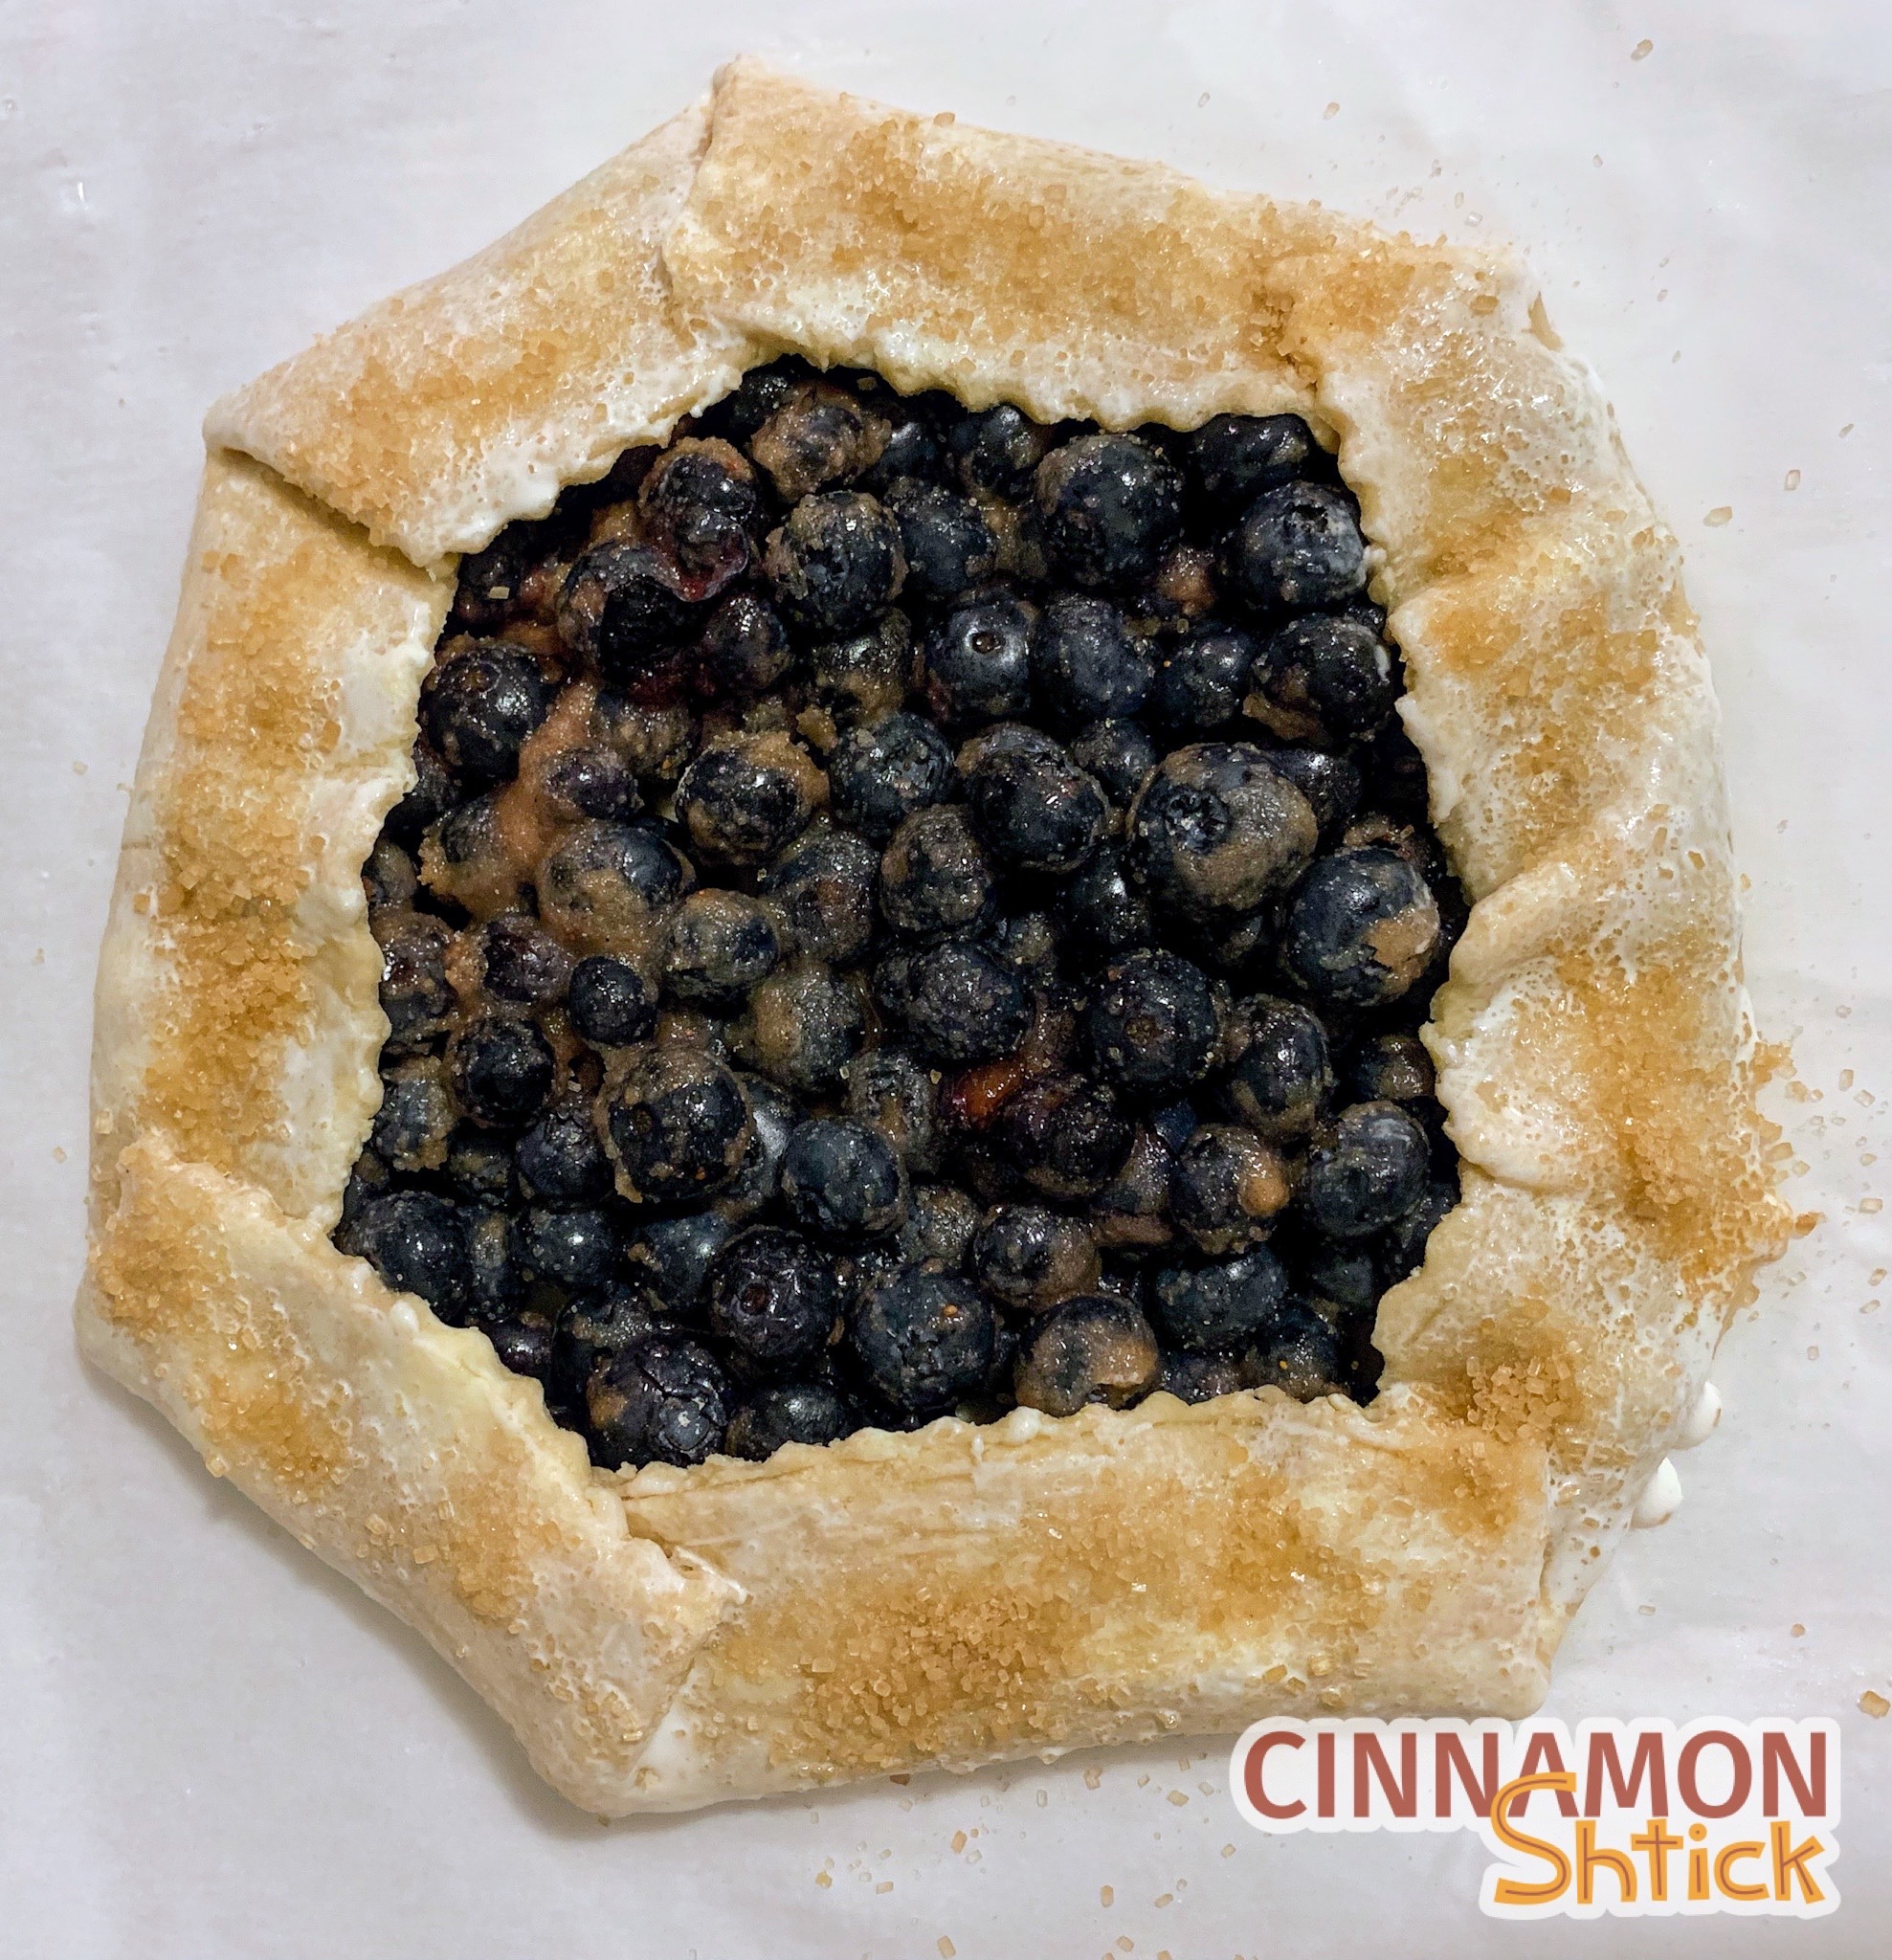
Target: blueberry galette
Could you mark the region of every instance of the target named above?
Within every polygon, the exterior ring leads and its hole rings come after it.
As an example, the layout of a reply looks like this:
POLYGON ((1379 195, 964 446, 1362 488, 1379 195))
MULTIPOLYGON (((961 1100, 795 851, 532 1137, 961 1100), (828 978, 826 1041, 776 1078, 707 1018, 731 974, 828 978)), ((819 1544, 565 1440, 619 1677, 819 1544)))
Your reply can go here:
POLYGON ((1676 561, 1596 395, 1516 267, 1107 158, 893 112, 738 63, 713 93, 466 265, 389 301, 219 405, 175 635, 141 764, 99 985, 93 1244, 80 1340, 304 1543, 417 1626, 504 1716, 552 1783, 593 1811, 680 1808, 854 1775, 1236 1726, 1264 1712, 1523 1714, 1539 1702, 1561 1630, 1700 1400, 1717 1335, 1782 1236, 1754 1087, 1711 689, 1676 561))

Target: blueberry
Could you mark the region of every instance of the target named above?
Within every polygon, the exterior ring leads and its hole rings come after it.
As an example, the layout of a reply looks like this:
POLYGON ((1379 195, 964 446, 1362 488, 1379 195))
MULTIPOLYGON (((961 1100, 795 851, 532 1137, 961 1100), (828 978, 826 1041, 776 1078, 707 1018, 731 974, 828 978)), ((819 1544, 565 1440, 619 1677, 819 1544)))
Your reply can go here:
POLYGON ((1108 846, 1099 850, 1087 865, 1059 886, 1060 918, 1076 951, 1106 959, 1146 945, 1155 937, 1155 926, 1147 902, 1126 874, 1122 852, 1108 846))
POLYGON ((357 1214, 350 1231, 350 1248, 366 1258, 392 1290, 417 1295, 452 1325, 463 1324, 470 1291, 465 1221, 459 1210, 445 1199, 427 1192, 402 1192, 368 1200, 357 1214))
POLYGON ((699 642, 698 682, 712 698, 746 699, 759 694, 781 679, 792 664, 792 651, 785 626, 775 609, 754 593, 740 592, 724 600, 710 616, 699 642))
POLYGON ((1263 1338, 1244 1355, 1240 1369, 1246 1387, 1279 1387, 1295 1399, 1304 1402, 1331 1392, 1344 1392, 1347 1371, 1336 1329, 1322 1316, 1298 1303, 1287 1302, 1277 1316, 1263 1338))
POLYGON ((831 1386, 816 1381, 764 1387, 737 1405, 730 1417, 724 1446, 727 1455, 756 1461, 766 1461, 786 1443, 819 1446, 845 1435, 854 1425, 853 1413, 842 1396, 831 1386))
POLYGON ((531 1120, 547 1098, 556 1073, 555 1057, 541 1031, 529 1020, 489 1014, 473 1021, 455 1037, 449 1051, 455 1093, 461 1107, 474 1121, 495 1127, 512 1127, 531 1120))
POLYGON ((897 712, 868 727, 857 727, 842 736, 826 759, 835 813, 842 822, 882 845, 906 815, 946 799, 954 785, 953 752, 931 724, 918 716, 897 712))
POLYGON ((616 1226, 609 1213, 597 1208, 557 1209, 533 1206, 513 1221, 511 1249, 514 1260, 527 1277, 548 1280, 561 1286, 585 1292, 602 1288, 618 1273, 623 1247, 616 1226))
POLYGON ((1264 491, 1277 488, 1306 475, 1323 455, 1307 424, 1298 415, 1286 413, 1262 417, 1218 414, 1191 434, 1188 444, 1191 478, 1203 501, 1213 510, 1244 508, 1264 491))
POLYGON ((887 425, 864 407, 858 396, 825 377, 798 383, 750 438, 749 453, 769 477, 780 499, 790 503, 825 486, 849 480, 879 458, 887 437, 887 425))
POLYGON ((1031 698, 1032 645, 1036 620, 1035 608, 1010 592, 996 592, 957 605, 934 625, 924 638, 918 678, 920 692, 935 720, 959 730, 1025 712, 1031 698))
POLYGON ((1381 1285, 1394 1285, 1417 1269, 1423 1258, 1431 1234, 1458 1203, 1459 1193, 1455 1180, 1430 1179, 1416 1200, 1386 1229, 1377 1243, 1377 1269, 1381 1285))
POLYGON ((1149 702, 1151 719, 1165 728, 1179 732, 1206 733, 1223 728, 1239 715, 1248 694, 1256 655, 1255 641, 1238 628, 1214 624, 1177 642, 1156 677, 1149 702))
POLYGON ((1072 761, 1100 783, 1115 809, 1126 811, 1148 773, 1157 766, 1161 754, 1148 731, 1141 723, 1127 720, 1109 720, 1091 724, 1069 745, 1072 761))
POLYGON ((898 523, 876 499, 861 493, 827 492, 804 498, 768 543, 767 568, 778 599, 793 622, 812 634, 850 634, 868 626, 899 594, 906 570, 898 523))
POLYGON ((665 547, 684 575, 701 582, 728 576, 746 568, 762 520, 762 505, 751 465, 735 448, 721 439, 683 438, 673 443, 657 459, 640 485, 637 501, 649 535, 665 547))
POLYGON ((572 956, 532 919, 512 914, 487 923, 478 933, 479 959, 486 991, 499 1000, 545 1009, 559 1004, 567 995, 573 968, 572 956))
POLYGON ((1135 1129, 1123 1114, 1113 1092, 1107 1086, 1068 1071, 1048 1070, 1032 1078, 1006 1101, 997 1120, 997 1141, 1005 1156, 1033 1190, 1055 1200, 1066 1202, 1092 1196, 1121 1171, 1135 1143, 1135 1129))
POLYGON ((1154 664, 1145 645, 1130 634, 1121 610, 1102 597, 1065 592, 1052 599, 1041 613, 1032 646, 1032 664, 1037 702, 1048 718, 1064 726, 1140 715, 1150 697, 1154 664))
POLYGON ((727 1385, 722 1369, 706 1350, 691 1342, 657 1333, 635 1340, 600 1362, 589 1381, 586 1397, 594 1459, 606 1468, 661 1461, 683 1467, 701 1462, 721 1447, 726 1421, 727 1385))
POLYGON ((982 1224, 970 1247, 970 1273, 981 1289, 997 1303, 1018 1310, 1044 1311, 1070 1298, 1095 1291, 1102 1272, 1096 1240, 1081 1221, 1034 1204, 1008 1204, 997 1207, 982 1224))
POLYGON ((1405 1103, 1424 1102, 1433 1097, 1436 1079, 1430 1056, 1416 1034, 1396 1032, 1374 1036, 1361 1043, 1347 1062, 1347 1077, 1354 1101, 1388 1101, 1405 1103))
POLYGON ((1122 1168, 1090 1200, 1087 1215, 1098 1243, 1106 1253, 1135 1264, 1171 1246, 1176 1236, 1169 1212, 1175 1150, 1153 1125, 1137 1127, 1131 1148, 1122 1168))
POLYGON ((663 943, 665 985, 678 998, 727 1013, 739 1007, 755 986, 776 969, 783 952, 769 911, 756 900, 734 891, 704 887, 686 896, 666 922, 663 943))
POLYGON ((457 787, 441 759, 424 739, 415 743, 412 753, 416 770, 416 782, 389 814, 386 823, 387 835, 411 851, 417 848, 424 833, 446 814, 457 798, 457 787))
POLYGON ((562 1102, 543 1113, 521 1136, 514 1149, 513 1162, 522 1191, 531 1199, 555 1204, 578 1204, 606 1198, 612 1189, 612 1166, 595 1127, 589 1104, 562 1102))
POLYGON ((904 479, 934 480, 940 474, 944 464, 938 433, 943 412, 956 412, 956 405, 947 396, 925 394, 912 397, 883 396, 875 406, 888 428, 887 439, 879 458, 857 479, 858 486, 886 497, 904 479))
POLYGON ((1406 993, 1428 969, 1441 943, 1441 922, 1436 896, 1417 869, 1391 849, 1370 845, 1340 850, 1317 861, 1301 884, 1288 910, 1281 940, 1282 964, 1297 983, 1317 1000, 1348 1007, 1371 1007, 1396 1000, 1406 993))
POLYGON ((1302 793, 1270 767, 1262 751, 1247 744, 1200 744, 1170 752, 1146 783, 1127 816, 1127 868, 1157 903, 1186 919, 1199 921, 1253 910, 1295 880, 1311 858, 1319 832, 1313 812, 1302 793))
POLYGON ((636 776, 673 784, 698 745, 699 729, 696 714, 684 701, 641 701, 616 689, 601 688, 595 699, 592 721, 606 744, 618 753, 636 776))
POLYGON ((1430 1161, 1429 1144, 1423 1128, 1408 1111, 1391 1102, 1352 1104, 1314 1133, 1298 1196, 1299 1209, 1312 1229, 1331 1238, 1350 1240, 1368 1237, 1399 1220, 1424 1194, 1430 1161))
POLYGON ((901 820, 880 858, 879 901, 881 914, 896 930, 915 939, 934 938, 979 929, 989 919, 993 903, 993 876, 963 807, 935 804, 901 820))
POLYGON ((954 600, 990 577, 997 567, 998 542, 981 507, 971 500, 939 483, 906 480, 894 485, 885 500, 900 525, 907 568, 906 597, 937 602, 954 600))
POLYGON ((615 941, 641 942, 653 919, 673 904, 695 881, 691 868, 655 829, 592 820, 575 827, 545 855, 538 868, 536 882, 541 919, 565 941, 601 949, 615 941))
POLYGON ((517 612, 522 589, 534 563, 545 551, 546 542, 542 525, 520 522, 505 526, 484 549, 462 556, 457 571, 454 616, 458 624, 476 633, 489 633, 503 626, 517 612))
POLYGON ((427 835, 421 850, 421 880, 429 890, 479 916, 518 907, 525 899, 511 843, 501 820, 501 792, 496 789, 456 806, 427 835))
POLYGON ((478 787, 496 783, 514 774, 523 744, 545 722, 553 695, 530 652, 504 642, 474 642, 438 660, 423 683, 420 711, 421 725, 448 768, 465 784, 478 787))
POLYGON ((759 865, 776 855, 806 828, 818 802, 826 800, 826 779, 805 750, 786 733, 773 731, 758 735, 730 737, 703 749, 684 771, 676 791, 676 809, 695 847, 703 857, 742 865, 759 865))
POLYGON ((712 1196, 731 1183, 741 1169, 751 1129, 747 1102, 732 1070, 707 1054, 681 1046, 658 1047, 639 1056, 622 1080, 607 1091, 603 1102, 608 1147, 617 1166, 619 1189, 634 1200, 663 1203, 712 1196))
POLYGON ((1267 751, 1269 765, 1294 784, 1314 810, 1323 842, 1330 840, 1351 818, 1360 800, 1363 789, 1361 770, 1351 759, 1314 748, 1285 747, 1267 751))
POLYGON ((1309 1133, 1335 1086, 1325 1030, 1319 1018, 1303 1006, 1258 994, 1241 1003, 1233 1020, 1228 1046, 1230 1066, 1221 1087, 1221 1102, 1232 1116, 1276 1143, 1293 1142, 1309 1133))
POLYGON ((1264 492, 1250 505, 1232 533, 1227 546, 1227 574, 1237 591, 1259 611, 1299 610, 1341 604, 1364 590, 1367 581, 1366 546, 1351 500, 1343 493, 1315 482, 1297 480, 1264 492))
POLYGON ((574 1031, 586 1041, 603 1047, 631 1045, 648 1039, 657 1025, 657 1002, 636 968, 622 959, 608 955, 596 955, 577 963, 568 990, 568 1009, 574 1031))
POLYGON ((1302 1252, 1296 1262, 1299 1289, 1304 1297, 1332 1302, 1338 1308, 1356 1313, 1369 1312, 1376 1304, 1382 1287, 1373 1255, 1359 1242, 1336 1242, 1315 1238, 1302 1252))
POLYGON ((1002 724, 973 738, 960 752, 958 763, 974 829, 991 855, 1009 869, 1054 875, 1075 871, 1091 857, 1110 823, 1110 807, 1101 788, 1073 764, 1060 746, 1036 729, 1015 724, 1002 724))
POLYGON ((548 1315, 528 1309, 513 1315, 481 1323, 501 1364, 514 1373, 545 1381, 551 1371, 555 1348, 555 1325, 548 1315))
POLYGON ((465 1124, 456 1130, 448 1145, 444 1171, 456 1195, 502 1209, 513 1201, 513 1147, 508 1140, 465 1124))
POLYGON ((1010 915, 995 922, 985 937, 985 943, 995 958, 1027 980, 1049 981, 1057 978, 1061 931, 1047 911, 1035 909, 1010 915))
POLYGON ((873 627, 846 637, 818 644, 810 652, 802 693, 806 703, 796 720, 796 727, 824 757, 850 728, 879 722, 902 706, 912 664, 912 629, 903 612, 891 608, 873 627))
POLYGON ((952 1274, 932 1271, 923 1264, 905 1264, 857 1300, 847 1318, 851 1347, 875 1392, 897 1409, 917 1414, 939 1412, 983 1382, 992 1360, 995 1329, 993 1312, 969 1282, 952 1274))
POLYGON ((677 567, 663 554, 648 546, 620 538, 592 546, 575 561, 565 580, 558 605, 559 635, 573 654, 592 661, 608 680, 637 689, 659 683, 680 670, 680 647, 699 631, 700 613, 677 567))
POLYGON ((671 1316, 686 1319, 696 1316, 701 1306, 707 1275, 715 1258, 734 1235, 734 1227, 719 1211, 706 1210, 653 1219, 641 1228, 627 1249, 627 1266, 634 1277, 649 1287, 671 1316))
POLYGON ((562 1311, 554 1326, 550 1366, 547 1374, 548 1396, 565 1421, 567 1413, 581 1414, 587 1381, 600 1361, 657 1330, 655 1299, 644 1287, 620 1282, 601 1294, 572 1301, 562 1311))
POLYGON ((946 1268, 959 1269, 968 1259, 980 1220, 979 1210, 968 1193, 951 1184, 920 1184, 913 1187, 908 1212, 897 1237, 897 1251, 901 1261, 935 1259, 946 1268))
POLYGON ((862 1045, 866 1021, 858 996, 818 963, 807 962, 775 973, 752 991, 746 1014, 731 1031, 732 1049, 745 1063, 785 1088, 804 1095, 825 1095, 838 1088, 849 1061, 862 1045))
POLYGON ((915 961, 908 976, 903 1017, 920 1050, 938 1062, 959 1066, 1010 1055, 1024 1039, 1032 1021, 1030 997, 1020 977, 981 947, 965 941, 952 941, 924 950, 915 961))
POLYGON ((942 1145, 936 1103, 936 1087, 929 1070, 916 1056, 900 1047, 881 1044, 856 1057, 847 1069, 847 1110, 856 1122, 867 1125, 881 1134, 911 1173, 929 1174, 942 1169, 942 1145))
POLYGON ((1201 1125, 1201 1120, 1191 1102, 1184 1099, 1152 1112, 1148 1119, 1151 1129, 1171 1152, 1178 1151, 1201 1125))
POLYGON ((1227 1356, 1183 1352, 1165 1352, 1157 1388, 1187 1403, 1197 1404, 1240 1391, 1245 1385, 1237 1363, 1227 1356))
POLYGON ((502 1209, 482 1205, 463 1207, 469 1278, 468 1306, 471 1323, 481 1325, 505 1319, 523 1310, 525 1304, 525 1281, 513 1257, 514 1222, 502 1209))
POLYGON ((814 828, 804 834, 788 854, 763 875, 758 883, 776 907, 791 948, 805 956, 836 964, 852 963, 867 950, 875 931, 874 903, 879 866, 879 853, 846 829, 814 828))
POLYGON ((1048 455, 1035 472, 1035 495, 1052 557, 1065 575, 1081 587, 1126 590, 1149 580, 1182 529, 1182 479, 1161 449, 1138 436, 1100 432, 1080 436, 1048 455))
POLYGON ((363 884, 370 914, 409 906, 415 897, 418 884, 417 868, 412 856, 385 831, 370 854, 363 872, 363 884))
POLYGON ((1101 1076, 1130 1095, 1154 1100, 1172 1100, 1205 1075, 1219 1041, 1219 1019, 1209 984, 1199 969, 1181 956, 1157 948, 1134 951, 1106 968, 1100 976, 1085 1015, 1085 1032, 1094 1065, 1101 1076))
POLYGON ((1171 1266, 1159 1273, 1150 1290, 1151 1316, 1164 1340, 1185 1349, 1206 1351, 1231 1348, 1255 1341, 1265 1329, 1287 1295, 1286 1276, 1272 1250, 1259 1245, 1235 1258, 1204 1266, 1171 1266))
POLYGON ((782 1166, 790 1139, 800 1119, 800 1111, 791 1098, 763 1078, 751 1075, 741 1078, 750 1106, 751 1135, 738 1177, 715 1198, 715 1209, 736 1224, 746 1224, 766 1212, 779 1196, 782 1166))
POLYGON ((705 1288, 710 1329, 746 1359, 772 1370, 796 1368, 812 1360, 825 1348, 841 1306, 833 1259, 796 1233, 772 1226, 755 1226, 737 1235, 715 1256, 705 1288))
POLYGON ((457 1114, 445 1069, 438 1058, 421 1057, 384 1070, 382 1102, 374 1121, 369 1142, 375 1153, 395 1170, 412 1174, 444 1166, 457 1114))
POLYGON ((1114 1296, 1098 1294, 1069 1300, 1040 1321, 1022 1342, 1014 1370, 1014 1388, 1019 1403, 1056 1416, 1070 1415, 1092 1402, 1124 1409, 1155 1387, 1160 1371, 1160 1354, 1149 1323, 1134 1304, 1114 1296))
POLYGON ((1277 630, 1263 644, 1257 666, 1257 682, 1276 715, 1278 733, 1342 742, 1368 738, 1388 723, 1400 691, 1391 653, 1376 633, 1359 620, 1342 615, 1316 615, 1293 620, 1277 630))
POLYGON ((1176 1221, 1205 1256, 1220 1258, 1247 1251, 1265 1241, 1289 1196, 1288 1169, 1273 1147, 1243 1126, 1214 1124, 1202 1125, 1177 1152, 1171 1183, 1171 1211, 1176 1221))
POLYGON ((563 750, 546 764, 541 779, 542 794, 549 813, 564 822, 596 817, 619 822, 636 813, 642 803, 631 766, 610 747, 589 746, 563 750))
POLYGON ((987 491, 1008 498, 1019 495, 1054 441, 1051 433, 1013 405, 1000 404, 987 410, 963 413, 946 431, 946 445, 963 483, 971 491, 987 491))
POLYGON ((749 369, 734 391, 703 412, 699 418, 700 426, 733 444, 746 443, 789 397, 792 390, 815 371, 801 356, 786 355, 767 365, 749 369))
POLYGON ((788 1214, 800 1228, 819 1238, 844 1243, 888 1236, 898 1229, 905 1211, 905 1190, 899 1157, 879 1131, 851 1120, 823 1117, 802 1122, 790 1136, 781 1172, 782 1198, 788 1214))

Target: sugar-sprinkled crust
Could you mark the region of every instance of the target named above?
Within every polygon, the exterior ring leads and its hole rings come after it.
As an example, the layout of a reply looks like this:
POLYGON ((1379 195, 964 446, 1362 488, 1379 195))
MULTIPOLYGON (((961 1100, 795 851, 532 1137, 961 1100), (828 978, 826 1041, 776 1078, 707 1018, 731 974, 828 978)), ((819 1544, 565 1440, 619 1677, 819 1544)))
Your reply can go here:
POLYGON ((1592 376, 1559 347, 1527 279, 1510 261, 1396 239, 1318 210, 1212 192, 1167 170, 892 111, 738 63, 714 93, 468 264, 383 305, 220 405, 180 614, 141 766, 100 977, 92 1262, 78 1312, 82 1345, 300 1538, 424 1632, 509 1721, 546 1777, 590 1810, 670 1809, 934 1761, 962 1765, 1157 1733, 1226 1731, 1265 1711, 1513 1713, 1536 1705, 1560 1632, 1696 1398, 1721 1328, 1784 1235, 1759 1120, 1711 689, 1670 538, 1632 476, 1592 376), (888 1435, 688 1471, 598 1472, 478 1332, 451 1330, 326 1242, 348 1166, 372 1119, 382 1022, 358 867, 408 781, 417 689, 449 598, 451 560, 670 427, 775 348, 1112 426, 1294 409, 1335 443, 1362 510, 1412 689, 1401 710, 1429 765, 1436 820, 1476 906, 1427 1033, 1464 1167, 1464 1198, 1378 1318, 1386 1388, 1369 1409, 1255 1394, 888 1435))

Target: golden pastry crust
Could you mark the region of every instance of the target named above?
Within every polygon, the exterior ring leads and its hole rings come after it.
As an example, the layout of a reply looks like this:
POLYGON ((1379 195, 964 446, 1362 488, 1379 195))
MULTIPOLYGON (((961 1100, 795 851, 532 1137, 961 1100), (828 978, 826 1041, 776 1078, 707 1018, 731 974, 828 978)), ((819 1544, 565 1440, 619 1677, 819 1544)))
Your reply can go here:
POLYGON ((1561 350, 1524 275, 1506 260, 1415 245, 1315 210, 1210 192, 1167 170, 895 112, 739 63, 691 110, 461 269, 382 307, 220 405, 183 604, 142 764, 100 981, 93 1254, 78 1313, 82 1343, 299 1536, 422 1630, 510 1722, 547 1778, 590 1810, 671 1809, 933 1761, 962 1765, 1162 1732, 1227 1731, 1267 1711, 1522 1713, 1537 1704, 1561 1630, 1692 1405, 1725 1317, 1782 1241, 1784 1214, 1765 1168, 1710 685, 1670 538, 1633 478, 1592 377, 1561 350), (1369 1409, 1258 1394, 882 1436, 689 1471, 597 1472, 478 1333, 450 1331, 325 1239, 376 1101, 377 965, 356 873, 410 770, 417 688, 450 594, 438 568, 723 391, 772 348, 875 366, 899 383, 1121 425, 1294 409, 1341 448, 1412 683, 1401 710, 1429 765, 1436 821, 1477 906, 1427 1030, 1464 1169, 1464 1199, 1379 1313, 1387 1389, 1369 1409))

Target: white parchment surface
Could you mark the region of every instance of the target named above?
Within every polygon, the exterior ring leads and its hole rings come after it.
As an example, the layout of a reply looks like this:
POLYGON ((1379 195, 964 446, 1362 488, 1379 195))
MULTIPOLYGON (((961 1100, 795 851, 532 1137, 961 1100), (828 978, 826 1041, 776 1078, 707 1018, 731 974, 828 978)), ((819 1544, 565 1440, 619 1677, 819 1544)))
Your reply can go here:
POLYGON ((1878 1195, 1892 1186, 1892 665, 1881 594, 1892 582, 1892 13, 1870 0, 1206 0, 1192 5, 590 0, 3 0, 0 14, 0 1955, 173 1960, 944 1957, 1693 1954, 1892 1954, 1892 1725, 1861 1711, 1862 1694, 1891 1695, 1892 1238, 1878 1195), (832 82, 931 111, 1166 160, 1217 182, 1331 201, 1433 235, 1511 237, 1532 257, 1555 325, 1603 374, 1633 456, 1684 545, 1723 697, 1738 852, 1750 880, 1747 970, 1766 1033, 1792 1041, 1794 1076, 1776 1092, 1796 1209, 1821 1214, 1723 1347, 1721 1431, 1680 1464, 1687 1502, 1666 1527, 1634 1535, 1588 1603, 1560 1659, 1551 1713, 1836 1716, 1845 1735, 1840 1912, 1826 1921, 1492 1925, 1474 1909, 1480 1853, 1470 1838, 1257 1838, 1235 1820, 1221 1747, 1127 1752, 603 1828, 537 1785, 498 1723, 420 1643, 218 1483, 158 1419, 77 1362, 67 1316, 80 1258, 89 987, 128 781, 175 595, 209 401, 368 301, 471 251, 702 89, 715 64, 746 47, 832 82))

